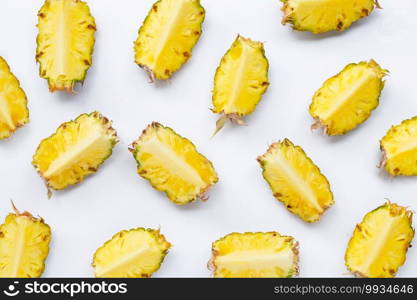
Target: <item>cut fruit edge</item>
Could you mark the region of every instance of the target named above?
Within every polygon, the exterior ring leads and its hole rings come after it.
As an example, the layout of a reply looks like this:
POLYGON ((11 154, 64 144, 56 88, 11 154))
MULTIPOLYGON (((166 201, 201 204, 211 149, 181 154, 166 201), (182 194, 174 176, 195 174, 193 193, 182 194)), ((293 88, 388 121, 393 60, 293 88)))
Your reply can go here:
MULTIPOLYGON (((280 1, 284 3, 283 6, 282 5, 281 10, 284 14, 282 20, 281 19, 281 24, 284 25, 288 23, 293 23, 291 15, 293 11, 287 4, 288 0, 282 0, 280 1)), ((376 9, 383 9, 378 0, 373 0, 376 9)))
POLYGON ((3 137, 2 139, 7 139, 11 137, 17 130, 30 122, 29 115, 30 114, 28 106, 28 101, 26 93, 23 89, 21 85, 20 81, 12 71, 9 65, 5 59, 0 56, 0 59, 3 59, 7 67, 8 71, 17 82, 18 89, 20 89, 23 93, 25 101, 24 108, 26 110, 27 114, 23 121, 16 124, 13 124, 15 128, 11 128, 9 125, 10 130, 8 135, 3 137))
MULTIPOLYGON (((380 79, 382 83, 382 87, 379 94, 378 99, 380 96, 385 82, 384 77, 389 75, 390 74, 389 70, 381 68, 379 64, 373 59, 370 59, 367 63, 373 70, 377 75, 380 79)), ((325 135, 329 135, 329 130, 327 125, 325 125, 319 117, 314 117, 314 123, 310 126, 311 130, 318 130, 322 129, 324 134, 325 135)), ((340 75, 347 67, 347 65, 344 69, 334 76, 331 78, 334 78, 340 75)), ((357 65, 367 61, 363 61, 356 64, 357 65)), ((335 134, 338 135, 342 135, 340 134, 335 134)), ((358 126, 360 125, 359 123, 358 126)))
MULTIPOLYGON (((83 86, 89 70, 92 65, 93 56, 95 43, 96 41, 95 34, 97 30, 95 20, 87 3, 81 0, 72 0, 76 3, 83 4, 87 4, 88 13, 88 17, 92 17, 93 21, 93 24, 89 24, 87 28, 93 30, 93 42, 89 54, 90 61, 88 62, 88 66, 85 70, 81 79, 72 79, 66 80, 58 85, 57 84, 58 79, 52 79, 49 77, 44 77, 41 70, 42 64, 39 58, 44 54, 43 50, 38 52, 39 48, 39 37, 40 33, 38 30, 38 34, 36 40, 37 45, 35 59, 39 66, 39 71, 40 77, 46 79, 48 83, 48 87, 50 92, 56 92, 54 91, 62 92, 66 92, 73 95, 78 93, 74 89, 78 83, 83 86), (50 82, 55 80, 55 83, 50 82)), ((46 4, 46 0, 41 9, 37 12, 38 20, 38 24, 36 25, 39 29, 39 23, 42 18, 43 20, 44 14, 41 12, 46 4)))
POLYGON ((307 223, 311 223, 319 221, 326 211, 330 208, 335 204, 334 197, 333 193, 331 189, 330 183, 327 178, 322 172, 321 170, 307 154, 302 147, 294 144, 287 138, 279 141, 271 144, 268 149, 265 153, 257 157, 256 159, 261 166, 262 170, 262 175, 273 193, 274 198, 281 202, 288 209, 285 202, 280 199, 274 192, 272 186, 267 179, 264 174, 265 170, 264 165, 266 156, 272 153, 277 144, 282 143, 291 143, 295 148, 299 148, 310 163, 316 167, 320 175, 324 178, 328 185, 331 196, 331 202, 327 205, 322 204, 322 211, 318 214, 319 216, 318 220, 307 221, 302 218, 301 219, 307 223))
MULTIPOLYGON (((172 201, 178 205, 184 205, 188 204, 192 202, 199 201, 205 202, 209 200, 208 192, 218 181, 218 176, 211 161, 205 156, 199 152, 195 146, 191 141, 184 137, 179 134, 171 128, 163 125, 158 122, 154 121, 146 127, 138 138, 128 146, 128 151, 132 153, 136 162, 139 167, 140 163, 136 157, 138 144, 147 133, 150 129, 159 127, 171 129, 173 133, 177 135, 183 139, 187 139, 195 148, 196 152, 204 157, 209 162, 213 169, 215 173, 216 179, 213 183, 207 185, 201 189, 200 193, 197 194, 195 198, 189 201, 182 203, 172 201)), ((152 187, 159 191, 159 189, 151 183, 152 187)), ((166 194, 166 191, 160 191, 166 194)))
MULTIPOLYGON (((88 116, 92 116, 100 121, 102 126, 104 126, 104 130, 105 130, 107 134, 113 138, 113 146, 108 156, 96 167, 96 172, 100 166, 112 155, 114 145, 118 143, 119 141, 116 130, 112 126, 112 122, 108 118, 104 116, 98 111, 95 111, 91 113, 84 113, 78 116, 74 119, 63 123, 57 128, 55 132, 48 137, 43 139, 40 143, 34 155, 35 156, 41 145, 45 141, 57 134, 57 133, 61 127, 65 127, 67 123, 76 122, 80 117, 84 115, 88 116)), ((45 178, 43 174, 35 164, 34 166, 36 170, 44 182, 47 189, 47 195, 48 199, 52 199, 53 192, 55 189, 50 186, 47 178, 45 178)), ((71 186, 78 184, 84 180, 79 181, 71 186)))
MULTIPOLYGON (((410 227, 412 228, 413 234, 411 239, 409 243, 409 247, 405 249, 407 253, 408 249, 413 245, 411 245, 412 239, 413 239, 415 234, 415 230, 412 226, 412 221, 413 215, 415 212, 411 210, 407 209, 410 207, 406 206, 401 206, 391 202, 391 201, 387 199, 387 201, 382 205, 367 213, 366 213, 361 222, 362 223, 358 223, 355 227, 355 231, 357 227, 361 225, 366 216, 385 206, 391 206, 391 205, 395 206, 396 211, 393 212, 391 207, 390 212, 390 214, 397 213, 400 211, 405 210, 405 216, 410 219, 410 227)), ((354 271, 346 264, 345 264, 351 274, 358 278, 367 278, 369 277, 359 271, 354 271)), ((348 243, 348 248, 353 237, 353 234, 348 243)), ((346 253, 345 255, 345 260, 346 258, 346 253)))
MULTIPOLYGON (((292 237, 290 236, 283 236, 281 235, 282 238, 287 238, 291 239, 292 245, 291 249, 294 255, 294 259, 292 263, 293 268, 294 272, 291 276, 295 276, 299 275, 299 242, 292 237)), ((207 262, 207 267, 210 271, 214 272, 217 268, 214 262, 216 257, 218 256, 218 252, 214 248, 214 244, 230 235, 234 234, 238 234, 237 232, 233 232, 213 242, 212 251, 212 255, 211 259, 207 262)), ((247 232, 242 234, 242 235, 247 234, 255 234, 255 232, 247 232)), ((271 233, 277 233, 275 232, 265 232, 266 234, 271 233)))
MULTIPOLYGON (((105 242, 95 251, 91 265, 95 270, 96 267, 95 258, 97 254, 100 250, 105 248, 107 245, 109 243, 116 238, 123 232, 127 233, 137 231, 144 231, 152 235, 155 240, 162 240, 157 242, 161 242, 165 244, 166 248, 162 253, 162 258, 159 265, 154 272, 155 272, 159 269, 162 264, 172 245, 166 238, 164 234, 160 233, 160 228, 156 229, 147 228, 141 227, 137 227, 139 228, 133 228, 128 230, 124 230, 120 231, 113 235, 110 239, 105 242)), ((146 276, 147 278, 151 276, 146 276)))

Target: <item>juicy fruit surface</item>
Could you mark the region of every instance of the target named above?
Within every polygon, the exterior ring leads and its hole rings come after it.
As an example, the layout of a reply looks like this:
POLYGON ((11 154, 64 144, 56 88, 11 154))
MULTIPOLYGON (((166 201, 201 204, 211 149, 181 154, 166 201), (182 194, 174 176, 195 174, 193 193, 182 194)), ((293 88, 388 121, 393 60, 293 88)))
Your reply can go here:
POLYGON ((214 277, 225 278, 229 277, 242 278, 252 278, 273 277, 277 278, 286 277, 292 277, 298 274, 298 244, 291 236, 282 236, 276 232, 269 232, 265 233, 259 232, 257 233, 234 233, 227 235, 213 243, 212 250, 213 256, 211 261, 211 265, 214 270, 214 277))
POLYGON ((283 3, 283 9, 284 14, 282 24, 291 23, 295 30, 306 31, 310 31, 316 34, 334 30, 342 31, 350 27, 352 23, 360 19, 369 15, 374 9, 377 4, 376 0, 358 0, 354 1, 338 0, 281 0, 283 3))
POLYGON ((262 43, 252 41, 248 39, 238 36, 229 50, 222 59, 220 65, 217 69, 214 82, 213 99, 212 98, 213 105, 212 112, 220 114, 242 116, 248 115, 254 111, 263 94, 265 93, 269 85, 268 78, 268 71, 269 65, 264 53, 264 48, 262 43))
POLYGON ((325 132, 329 135, 339 135, 344 134, 355 128, 366 120, 374 109, 378 106, 380 94, 384 86, 384 77, 388 72, 380 67, 374 60, 367 62, 361 62, 357 64, 349 64, 337 75, 327 80, 319 90, 315 94, 309 111, 312 117, 316 119, 316 123, 312 128, 323 127, 325 132))
POLYGON ((361 223, 356 226, 355 230, 346 250, 345 259, 348 269, 356 275, 363 277, 394 277, 399 267, 403 265, 406 258, 406 254, 414 235, 414 231, 412 227, 412 212, 403 207, 394 204, 388 203, 371 212, 366 215, 361 223))
POLYGON ((0 140, 11 136, 14 131, 25 124, 29 121, 29 112, 27 106, 27 100, 25 92, 23 91, 17 78, 12 73, 6 61, 0 56, 0 140))
POLYGON ((111 126, 111 122, 96 111, 90 114, 83 114, 73 121, 62 124, 55 133, 41 142, 33 158, 33 164, 37 170, 44 179, 48 187, 57 190, 63 189, 69 186, 81 182, 88 175, 96 172, 99 166, 111 155, 113 147, 117 142, 117 136, 115 131, 111 126))
POLYGON ((39 33, 37 39, 36 61, 40 63, 40 76, 48 80, 50 91, 61 90, 72 92, 76 82, 83 82, 87 71, 92 63, 92 54, 95 41, 94 34, 96 30, 95 20, 91 15, 88 5, 84 2, 79 0, 46 0, 38 14, 38 25, 39 33))
POLYGON ((139 31, 138 37, 134 44, 135 56, 135 62, 146 70, 149 74, 152 80, 156 78, 162 80, 170 78, 174 72, 178 70, 191 56, 192 49, 197 42, 202 32, 201 28, 205 17, 205 10, 201 5, 199 0, 160 0, 154 4, 139 31))
POLYGON ((417 163, 416 159, 417 155, 417 117, 403 121, 400 125, 393 126, 382 139, 380 143, 383 154, 383 160, 380 165, 390 174, 394 176, 400 175, 409 176, 417 176, 417 163))
POLYGON ((324 211, 334 203, 333 197, 329 183, 325 176, 321 173, 319 169, 299 146, 295 146, 290 140, 286 139, 285 140, 272 144, 266 153, 258 158, 258 160, 263 170, 263 175, 265 179, 269 184, 275 197, 285 205, 289 211, 297 215, 306 222, 314 222, 319 220, 324 211))
POLYGON ((187 139, 179 135, 170 128, 165 127, 158 123, 151 123, 144 131, 138 140, 133 143, 130 150, 138 163, 138 174, 149 181, 155 189, 165 192, 170 200, 177 204, 185 204, 198 199, 204 199, 206 191, 219 180, 217 175, 210 161, 197 151, 195 146, 187 139))
POLYGON ((45 265, 45 261, 48 255, 49 249, 49 244, 51 237, 51 231, 49 226, 44 223, 42 219, 37 219, 26 212, 22 214, 9 214, 6 218, 4 223, 0 227, 0 277, 29 278, 40 277, 44 270, 45 265))
POLYGON ((125 230, 118 233, 110 240, 97 250, 94 256, 92 265, 93 265, 96 277, 123 278, 135 278, 150 277, 154 272, 158 270, 166 255, 171 245, 159 231, 150 229, 139 228, 127 231, 125 230))

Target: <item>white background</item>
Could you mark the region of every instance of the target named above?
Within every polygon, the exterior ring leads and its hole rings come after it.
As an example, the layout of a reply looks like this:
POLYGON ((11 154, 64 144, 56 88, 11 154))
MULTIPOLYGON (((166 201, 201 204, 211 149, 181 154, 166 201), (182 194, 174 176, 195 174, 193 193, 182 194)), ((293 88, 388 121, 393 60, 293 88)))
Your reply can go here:
MULTIPOLYGON (((44 276, 73 277, 94 275, 91 265, 93 252, 119 230, 137 227, 160 228, 173 246, 155 277, 201 277, 212 276, 205 266, 211 255, 211 243, 226 234, 236 231, 274 231, 293 236, 300 242, 300 277, 350 276, 344 265, 344 251, 356 223, 360 222, 364 214, 382 204, 387 199, 417 209, 417 178, 391 178, 375 167, 380 159, 379 140, 391 126, 417 114, 417 65, 416 20, 417 2, 413 0, 392 1, 380 0, 384 10, 377 10, 369 17, 358 22, 345 32, 314 36, 309 33, 292 31, 290 27, 281 25, 280 1, 276 0, 201 0, 207 13, 202 36, 189 62, 167 83, 149 84, 144 72, 133 61, 133 42, 137 36, 137 31, 154 0, 88 0, 98 28, 92 66, 84 85, 77 88, 77 94, 49 93, 46 81, 40 78, 35 60, 37 12, 43 0, 0 0, 0 55, 7 60, 28 96, 31 121, 11 138, 0 142, 0 216, 2 220, 11 210, 10 199, 14 201, 17 207, 43 217, 52 228, 53 236, 44 276), (184 207, 176 206, 136 174, 136 164, 127 147, 151 121, 158 121, 172 128, 195 143, 200 151, 214 163, 220 178, 207 203, 194 203, 184 207), (63 192, 55 192, 52 199, 48 200, 45 187, 31 164, 31 158, 40 140, 52 134, 61 123, 96 109, 114 121, 120 140, 113 154, 97 172, 82 183, 63 192), (345 136, 332 138, 309 130, 313 121, 308 112, 312 95, 326 79, 340 71, 346 64, 372 58, 391 71, 378 108, 366 123, 345 136), (270 88, 255 112, 247 119, 248 127, 228 126, 214 138, 210 139, 217 116, 210 112, 214 72, 221 58, 238 33, 256 40, 264 41, 270 65, 270 88), (256 157, 265 152, 269 144, 285 137, 302 146, 330 181, 336 203, 317 224, 307 224, 287 211, 273 196, 262 176, 256 157)), ((409 250, 406 263, 399 271, 398 276, 417 276, 417 246, 409 250)))

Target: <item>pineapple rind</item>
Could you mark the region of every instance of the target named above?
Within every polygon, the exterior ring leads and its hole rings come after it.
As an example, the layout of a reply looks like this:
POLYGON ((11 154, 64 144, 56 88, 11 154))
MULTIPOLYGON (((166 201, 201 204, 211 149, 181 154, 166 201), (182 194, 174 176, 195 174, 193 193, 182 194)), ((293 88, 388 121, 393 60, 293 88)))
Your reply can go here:
MULTIPOLYGON (((37 27, 39 28, 39 32, 37 38, 36 60, 39 64, 39 73, 42 78, 47 79, 50 92, 61 91, 65 91, 69 93, 73 93, 76 83, 83 83, 89 69, 92 64, 92 57, 94 50, 95 38, 94 36, 96 29, 95 19, 91 14, 89 6, 86 2, 79 0, 45 0, 44 4, 38 12, 38 22, 37 27), (52 78, 47 74, 47 62, 42 63, 42 60, 47 50, 42 48, 42 44, 41 39, 44 38, 40 28, 44 20, 48 14, 48 8, 52 3, 57 1, 66 1, 78 4, 82 9, 86 10, 87 21, 83 22, 85 33, 90 31, 90 35, 91 43, 90 48, 84 59, 79 61, 79 67, 84 69, 81 75, 70 79, 52 78)), ((63 76, 67 76, 67 74, 62 74, 63 76)))
MULTIPOLYGON (((264 178, 267 182, 275 198, 284 204, 286 208, 306 222, 315 222, 319 220, 326 210, 334 204, 333 194, 330 187, 330 183, 318 167, 305 152, 300 146, 296 146, 287 138, 283 140, 272 144, 271 145, 265 154, 257 158, 263 171, 262 174, 264 178), (322 212, 315 210, 308 206, 309 212, 305 211, 303 207, 299 208, 292 205, 293 197, 290 193, 286 194, 280 190, 275 190, 273 185, 274 183, 271 178, 268 177, 267 172, 267 166, 270 159, 274 157, 274 153, 276 150, 281 151, 280 148, 285 148, 282 152, 286 150, 291 149, 295 151, 299 157, 306 160, 306 162, 312 170, 311 173, 317 174, 316 182, 320 179, 320 185, 324 186, 324 194, 322 197, 325 203, 320 203, 322 212), (292 199, 286 202, 286 198, 292 199)), ((305 199, 301 199, 302 201, 306 201, 305 199)), ((321 195, 323 191, 320 191, 321 195)))
POLYGON ((168 198, 174 203, 178 205, 183 205, 199 200, 205 201, 207 198, 206 194, 211 187, 218 182, 218 177, 213 165, 205 156, 198 152, 196 147, 191 141, 175 132, 172 128, 164 126, 161 123, 153 122, 144 130, 139 138, 130 145, 129 150, 133 155, 137 163, 137 171, 140 176, 145 179, 148 180, 152 187, 157 190, 165 193, 168 198), (153 130, 168 130, 172 134, 180 138, 192 147, 195 154, 202 158, 204 162, 209 169, 211 174, 209 182, 206 182, 206 186, 202 188, 199 192, 187 199, 180 199, 180 197, 174 194, 176 193, 168 189, 164 189, 157 184, 153 179, 152 176, 147 176, 147 170, 141 170, 142 162, 137 158, 138 154, 141 150, 140 146, 143 140, 146 139, 147 135, 152 133, 153 130))
MULTIPOLYGON (((228 276, 225 274, 221 274, 221 270, 219 270, 219 267, 216 262, 217 258, 221 255, 219 249, 219 245, 222 243, 227 243, 229 240, 246 238, 267 237, 274 239, 284 239, 283 243, 287 243, 291 246, 291 250, 293 255, 293 259, 291 263, 292 267, 288 271, 288 273, 283 276, 276 275, 277 278, 281 277, 290 278, 299 275, 299 244, 293 237, 280 235, 279 232, 249 232, 241 233, 235 232, 228 234, 225 236, 212 243, 212 257, 208 264, 209 269, 213 271, 213 275, 218 278, 229 277, 238 277, 245 278, 254 277, 253 273, 246 276, 228 276)), ((235 249, 235 251, 239 251, 239 249, 235 249)))
MULTIPOLYGON (((35 218, 33 215, 26 211, 21 213, 14 207, 15 213, 8 214, 6 218, 4 223, 0 225, 0 277, 32 278, 37 278, 41 276, 44 271, 45 267, 45 261, 49 253, 49 245, 51 237, 51 230, 49 225, 45 223, 42 218, 35 218), (22 220, 30 222, 32 225, 40 227, 45 231, 41 238, 40 245, 39 242, 40 241, 30 240, 32 247, 36 241, 37 243, 37 250, 36 254, 39 255, 40 263, 40 268, 31 271, 34 272, 29 274, 25 272, 24 274, 18 272, 22 272, 22 270, 17 270, 15 274, 6 273, 5 275, 3 272, 6 267, 7 251, 12 250, 8 246, 5 253, 2 252, 2 244, 4 245, 9 237, 7 234, 8 225, 9 226, 17 221, 20 217, 22 220)), ((35 265, 34 261, 29 262, 32 266, 35 265)), ((34 250, 31 254, 35 254, 34 250)), ((25 244, 25 246, 30 247, 25 244)))
MULTIPOLYGON (((329 20, 331 23, 323 24, 317 21, 312 21, 310 25, 306 20, 309 20, 308 15, 297 17, 299 12, 297 9, 300 4, 304 0, 279 0, 284 3, 281 9, 283 11, 284 15, 282 19, 282 24, 284 25, 288 23, 291 24, 294 30, 303 31, 309 31, 316 34, 332 31, 343 31, 351 26, 355 22, 370 15, 373 11, 375 7, 380 8, 377 0, 359 0, 363 2, 362 7, 356 3, 355 6, 353 1, 340 0, 340 6, 346 5, 348 7, 339 7, 339 11, 336 12, 333 19, 329 20), (346 15, 352 15, 350 20, 346 15)), ((313 9, 310 15, 316 14, 316 17, 322 21, 323 17, 321 16, 327 17, 331 16, 331 11, 332 7, 331 4, 334 4, 335 0, 316 0, 317 4, 317 7, 313 9), (329 11, 325 11, 327 7, 329 11)), ((309 1, 306 5, 312 5, 313 1, 309 1)))
POLYGON ((415 162, 415 156, 417 152, 416 147, 406 147, 405 151, 398 154, 395 152, 402 147, 412 143, 417 140, 417 116, 409 119, 402 121, 401 124, 391 127, 386 134, 380 141, 380 147, 383 155, 380 165, 382 167, 392 176, 417 176, 417 168, 415 162))
POLYGON ((112 123, 106 117, 102 116, 99 112, 96 111, 89 114, 85 113, 80 115, 75 119, 64 123, 59 126, 55 132, 50 136, 42 140, 39 145, 33 157, 32 163, 36 170, 44 181, 48 189, 48 194, 50 198, 51 195, 51 190, 61 190, 66 188, 69 186, 81 183, 87 176, 96 172, 99 168, 112 154, 113 147, 118 143, 118 139, 116 131, 112 127, 112 123), (84 118, 94 118, 95 121, 99 123, 102 128, 105 132, 107 137, 111 143, 107 153, 105 157, 93 168, 89 168, 88 170, 84 170, 84 174, 72 182, 57 186, 49 179, 44 176, 44 172, 39 165, 41 161, 39 157, 45 149, 43 148, 46 143, 51 139, 59 135, 64 133, 67 126, 74 123, 79 124, 79 120, 81 120, 84 118))
POLYGON ((379 99, 385 84, 384 78, 389 72, 387 69, 382 69, 378 63, 371 59, 369 62, 364 61, 357 63, 348 64, 344 69, 334 76, 326 80, 320 89, 316 91, 309 109, 310 115, 317 121, 312 125, 312 129, 323 128, 324 132, 329 136, 338 135, 343 135, 359 126, 369 118, 374 110, 379 106, 379 99), (330 118, 326 120, 322 118, 323 110, 320 105, 323 105, 322 94, 337 81, 345 79, 346 74, 356 68, 364 68, 372 70, 379 82, 379 86, 372 99, 368 99, 367 106, 365 110, 362 103, 356 103, 356 111, 350 112, 350 115, 344 114, 349 118, 355 118, 356 122, 345 126, 341 126, 342 120, 339 118, 330 118))
POLYGON ((146 34, 147 24, 150 20, 153 15, 158 13, 158 8, 160 4, 164 1, 172 1, 170 0, 159 0, 153 4, 139 30, 137 39, 134 43, 135 59, 136 64, 140 67, 144 69, 149 76, 151 82, 155 82, 155 79, 162 80, 166 80, 171 78, 173 74, 177 71, 191 58, 193 49, 199 40, 201 36, 202 32, 202 28, 205 18, 205 8, 201 5, 200 0, 194 1, 196 5, 197 10, 201 10, 200 15, 201 17, 199 29, 195 31, 195 39, 190 46, 188 50, 181 54, 177 54, 177 58, 180 59, 180 63, 172 70, 165 68, 164 71, 160 70, 156 70, 147 65, 147 63, 141 61, 141 57, 139 57, 140 45, 141 41, 140 40, 142 35, 146 34))
MULTIPOLYGON (((357 277, 371 277, 369 278, 378 277, 390 278, 395 277, 398 270, 406 261, 406 253, 411 246, 411 242, 415 234, 415 230, 412 226, 412 221, 413 213, 405 207, 400 206, 394 203, 387 202, 366 214, 362 220, 362 222, 356 226, 352 236, 348 244, 345 255, 345 264, 349 271, 357 277), (391 218, 399 217, 398 216, 405 219, 409 225, 408 232, 403 232, 400 238, 404 243, 403 251, 400 253, 401 257, 397 265, 391 266, 387 269, 383 269, 378 272, 378 274, 360 271, 356 265, 356 267, 351 265, 352 261, 355 257, 352 252, 355 244, 367 237, 373 237, 369 229, 364 227, 364 224, 370 220, 374 216, 382 210, 386 210, 391 218)), ((393 255, 388 253, 384 253, 387 255, 393 255)), ((387 218, 384 223, 389 221, 387 218)), ((371 240, 369 243, 373 243, 371 240)))
POLYGON ((244 126, 243 117, 254 112, 257 106, 262 99, 262 97, 266 92, 269 86, 268 74, 269 72, 269 62, 265 54, 264 44, 238 35, 232 45, 222 58, 220 63, 216 70, 214 81, 214 86, 212 100, 213 108, 211 109, 214 113, 222 115, 218 121, 217 132, 224 125, 224 121, 229 120, 234 123, 244 126), (258 91, 247 103, 247 108, 243 111, 236 109, 229 109, 225 110, 225 105, 220 105, 219 101, 222 96, 221 89, 225 89, 219 86, 219 78, 226 75, 223 74, 223 69, 228 60, 235 59, 231 57, 233 51, 241 45, 246 45, 255 50, 259 53, 260 60, 265 64, 265 68, 261 74, 258 74, 257 78, 251 78, 247 84, 246 88, 250 87, 253 88, 253 81, 257 81, 255 85, 258 91))
MULTIPOLYGON (((27 104, 27 97, 23 89, 21 88, 19 80, 17 78, 12 72, 9 66, 4 58, 0 56, 0 87, 3 80, 8 80, 10 85, 13 85, 14 101, 18 100, 24 103, 12 103, 15 105, 19 105, 23 110, 22 116, 15 120, 12 113, 11 118, 13 122, 14 128, 10 128, 7 124, 0 122, 0 140, 5 139, 11 136, 16 130, 29 122, 29 110, 27 104)), ((2 97, 6 97, 6 89, 4 89, 5 95, 2 97)), ((8 105, 12 104, 6 101, 8 105)), ((11 93, 9 92, 7 95, 11 93)))
MULTIPOLYGON (((159 229, 157 230, 146 228, 134 228, 136 229, 123 230, 113 235, 111 239, 105 242, 102 246, 98 248, 94 254, 93 259, 92 265, 95 270, 98 264, 99 266, 100 261, 97 261, 97 258, 101 251, 102 251, 108 247, 110 247, 111 242, 119 238, 124 238, 131 233, 140 231, 144 231, 150 234, 153 238, 161 247, 160 259, 159 263, 154 266, 150 272, 138 274, 134 274, 134 276, 129 276, 129 273, 122 277, 141 278, 146 278, 151 277, 153 273, 154 273, 159 269, 162 264, 172 245, 167 241, 164 235, 160 233, 159 229)), ((95 273, 95 277, 101 277, 96 272, 95 273)))

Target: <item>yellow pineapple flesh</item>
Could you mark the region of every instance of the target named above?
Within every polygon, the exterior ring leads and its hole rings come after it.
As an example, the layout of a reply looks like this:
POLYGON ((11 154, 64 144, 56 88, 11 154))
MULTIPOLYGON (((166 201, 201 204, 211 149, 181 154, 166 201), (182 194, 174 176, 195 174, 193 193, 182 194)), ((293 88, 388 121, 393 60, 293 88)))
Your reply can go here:
POLYGON ((319 169, 306 154, 301 147, 294 145, 288 138, 282 141, 272 144, 266 153, 257 159, 263 170, 263 176, 270 186, 274 196, 286 206, 288 210, 297 215, 306 222, 314 222, 319 220, 321 216, 334 202, 329 182, 319 169))
POLYGON ((41 77, 47 79, 50 91, 63 91, 72 92, 76 83, 84 81, 86 74, 92 63, 92 56, 95 40, 94 36, 96 29, 95 21, 86 2, 78 0, 46 0, 38 14, 38 29, 36 59, 40 66, 39 72, 41 77))
POLYGON ((383 78, 387 75, 388 71, 381 68, 373 59, 368 62, 361 62, 357 64, 349 64, 338 74, 326 81, 323 85, 315 94, 309 110, 310 114, 317 121, 311 128, 323 128, 326 134, 331 135, 342 135, 352 130, 367 120, 373 111, 378 105, 381 92, 384 86, 384 82, 383 78))
POLYGON ((0 277, 17 278, 34 278, 42 276, 45 266, 45 261, 49 252, 49 245, 51 237, 51 228, 46 224, 42 218, 36 218, 27 212, 19 213, 16 208, 14 213, 10 213, 6 218, 4 223, 0 225, 0 277))
POLYGON ((147 71, 152 81, 155 79, 165 80, 170 78, 182 65, 186 63, 191 56, 193 48, 198 41, 202 32, 202 26, 205 16, 205 10, 201 5, 199 0, 158 0, 152 7, 139 31, 137 39, 134 44, 135 58, 135 62, 142 68, 147 71))
POLYGON ((361 223, 357 225, 350 240, 346 251, 345 258, 346 265, 349 270, 357 276, 362 277, 377 277, 387 278, 394 277, 400 266, 405 263, 407 251, 414 236, 414 230, 412 227, 412 212, 403 207, 393 203, 387 203, 365 215, 361 223))
POLYGON ((159 269, 163 261, 171 246, 171 245, 159 231, 151 229, 137 228, 138 229, 125 230, 121 231, 115 235, 95 252, 92 265, 96 277, 119 278, 136 278, 151 277, 153 273, 159 269))
POLYGON ((11 71, 9 66, 5 60, 0 56, 0 140, 10 137, 15 130, 29 122, 29 111, 27 107, 27 100, 25 92, 22 89, 18 80, 11 71))
POLYGON ((176 204, 183 205, 199 199, 206 200, 206 193, 218 180, 216 172, 212 164, 208 159, 198 152, 195 146, 187 139, 179 135, 173 130, 158 123, 154 122, 145 129, 140 137, 131 145, 130 149, 138 165, 137 171, 139 175, 148 180, 155 189, 165 192, 169 199, 176 204))
POLYGON ((101 164, 111 155, 113 148, 118 141, 115 130, 111 126, 111 122, 96 111, 89 114, 83 114, 72 121, 64 123, 58 128, 54 134, 42 141, 33 157, 32 163, 50 189, 59 190, 64 189, 69 186, 80 182, 88 175, 96 172, 101 164))
POLYGON ((336 30, 338 31, 342 31, 350 27, 354 22, 371 14, 375 7, 379 8, 377 0, 297 0, 281 0, 283 4, 282 10, 284 14, 282 21, 283 25, 288 23, 292 24, 293 29, 301 31, 309 31, 315 34, 336 30))
POLYGON ((280 235, 278 232, 257 232, 255 233, 231 233, 213 243, 212 248, 212 258, 208 265, 213 269, 214 277, 221 278, 275 278, 292 277, 298 275, 298 263, 299 259, 298 252, 298 244, 293 237, 280 235))
POLYGON ((268 77, 269 64, 265 54, 263 43, 250 40, 241 36, 238 36, 228 51, 223 57, 215 75, 212 102, 213 106, 212 110, 214 113, 222 115, 217 122, 215 134, 223 127, 228 120, 240 125, 244 124, 243 117, 252 113, 268 88, 269 84, 268 77))
POLYGON ((393 126, 381 140, 380 143, 381 149, 383 153, 383 157, 380 166, 384 168, 390 174, 394 176, 402 175, 405 176, 417 176, 417 166, 416 162, 417 156, 417 117, 412 118, 404 121, 399 125, 393 126))

